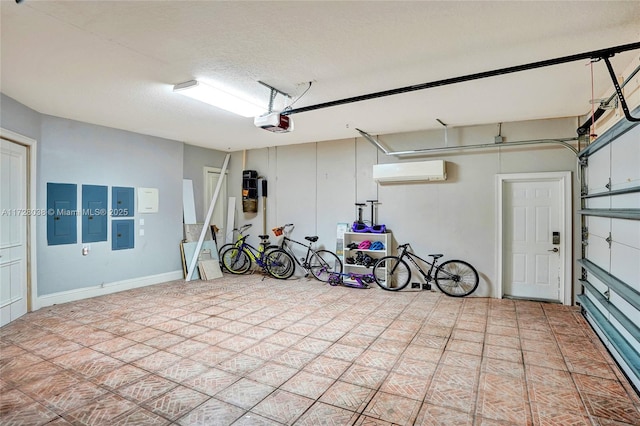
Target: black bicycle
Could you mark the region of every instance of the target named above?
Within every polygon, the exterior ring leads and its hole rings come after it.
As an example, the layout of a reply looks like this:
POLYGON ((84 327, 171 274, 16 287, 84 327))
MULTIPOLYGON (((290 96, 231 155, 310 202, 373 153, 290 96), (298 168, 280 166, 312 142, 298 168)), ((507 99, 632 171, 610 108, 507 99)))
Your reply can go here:
POLYGON ((307 236, 303 237, 310 243, 307 244, 294 240, 288 237, 288 233, 293 229, 294 224, 287 224, 283 226, 274 228, 272 230, 276 236, 283 236, 280 246, 280 248, 290 254, 297 264, 306 271, 305 278, 310 274, 320 281, 327 282, 332 274, 341 274, 343 269, 342 263, 339 257, 331 251, 324 249, 317 250, 313 247, 313 243, 317 242, 319 236, 307 236), (307 249, 305 257, 298 258, 293 250, 293 244, 299 245, 307 249))
POLYGON ((399 256, 386 256, 379 259, 373 267, 373 274, 378 285, 385 290, 398 291, 406 287, 411 280, 411 270, 404 258, 408 259, 422 276, 427 283, 434 281, 439 289, 444 293, 453 297, 462 297, 472 294, 476 289, 479 283, 479 275, 475 268, 467 262, 459 260, 449 260, 438 265, 438 260, 444 255, 440 254, 431 254, 432 262, 426 260, 409 251, 409 243, 398 246, 399 256), (425 273, 416 260, 430 265, 429 271, 425 273))

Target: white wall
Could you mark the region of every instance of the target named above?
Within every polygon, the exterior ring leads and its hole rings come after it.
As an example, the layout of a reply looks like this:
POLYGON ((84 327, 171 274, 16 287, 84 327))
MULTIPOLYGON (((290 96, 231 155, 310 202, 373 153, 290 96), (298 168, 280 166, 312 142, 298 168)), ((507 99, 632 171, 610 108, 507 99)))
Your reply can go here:
MULTIPOLYGON (((404 157, 387 156, 363 138, 296 145, 234 153, 232 174, 229 185, 229 195, 237 197, 237 223, 255 223, 249 241, 255 244, 262 229, 262 199, 257 214, 242 214, 241 199, 241 165, 244 156, 246 169, 254 169, 269 181, 269 196, 267 200, 267 231, 275 242, 271 228, 289 222, 296 223, 295 238, 318 234, 321 243, 331 249, 335 249, 336 224, 340 222, 352 223, 356 217, 355 203, 378 198, 378 222, 386 224, 393 234, 396 243, 410 243, 417 254, 444 253, 446 258, 457 258, 471 262, 480 272, 481 282, 475 296, 492 296, 496 282, 496 212, 495 175, 501 173, 518 173, 550 171, 576 171, 576 156, 568 149, 554 145, 540 145, 509 147, 507 142, 548 138, 570 138, 576 136, 577 120, 573 118, 502 124, 501 132, 506 142, 496 148, 404 157), (436 159, 446 160, 448 179, 442 182, 384 185, 377 185, 371 178, 373 164, 436 159)), ((444 130, 379 136, 379 140, 392 151, 410 150, 445 146, 444 130)), ((453 146, 493 143, 498 131, 497 124, 448 129, 447 146, 453 146)), ((574 206, 579 205, 579 186, 574 172, 574 206)), ((579 245, 574 237, 574 257, 579 254, 579 245)), ((364 212, 365 221, 371 219, 368 206, 364 212)))

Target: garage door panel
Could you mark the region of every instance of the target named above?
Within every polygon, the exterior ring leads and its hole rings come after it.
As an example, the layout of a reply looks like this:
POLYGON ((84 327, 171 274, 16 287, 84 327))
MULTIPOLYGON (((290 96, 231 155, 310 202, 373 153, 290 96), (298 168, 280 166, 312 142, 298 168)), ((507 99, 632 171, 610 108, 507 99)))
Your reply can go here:
POLYGON ((611 219, 611 226, 612 240, 620 244, 626 245, 636 249, 640 250, 640 221, 620 219, 611 219))
POLYGON ((610 198, 608 197, 598 197, 594 198, 591 198, 586 200, 585 207, 589 209, 606 209, 610 208, 611 202, 610 198))
POLYGON ((616 209, 637 209, 640 204, 640 193, 629 193, 627 194, 622 194, 616 195, 611 197, 611 208, 616 209))
POLYGON ((632 336, 620 322, 618 322, 616 318, 612 316, 608 319, 611 321, 612 325, 616 328, 631 347, 635 350, 640 352, 640 343, 636 340, 634 336, 632 336))
POLYGON ((588 230, 589 237, 599 237, 602 239, 606 239, 611 231, 611 220, 610 218, 594 216, 588 216, 586 219, 586 226, 588 230))
POLYGON ((634 308, 631 304, 627 302, 625 298, 619 295, 614 291, 610 291, 610 302, 628 319, 636 325, 640 325, 640 311, 634 308))
POLYGON ((636 290, 636 291, 640 291, 640 285, 638 281, 640 280, 640 250, 620 244, 612 243, 611 252, 611 268, 610 273, 617 278, 636 290))
POLYGON ((588 166, 586 170, 586 180, 589 194, 609 191, 605 186, 609 183, 610 173, 610 166, 611 162, 610 155, 611 146, 607 145, 588 158, 588 166))
POLYGON ((605 294, 608 289, 608 286, 597 278, 597 277, 589 272, 587 274, 587 281, 601 294, 605 294))
POLYGON ((599 267, 609 272, 610 268, 610 251, 608 242, 603 237, 595 236, 590 236, 588 241, 588 245, 586 249, 587 253, 587 258, 599 267))
MULTIPOLYGON (((583 282, 582 294, 579 298, 586 318, 603 340, 622 369, 636 388, 640 387, 640 276, 640 125, 622 119, 578 155, 583 161, 582 169, 588 194, 582 198, 582 225, 586 229, 582 264, 583 282)), ((636 107, 632 114, 640 117, 640 107, 636 107)))
MULTIPOLYGON (((640 167, 637 166, 640 164, 640 145, 638 142, 640 139, 640 126, 636 126, 634 129, 623 135, 611 145, 611 176, 612 190, 628 188, 640 185, 640 167)), ((635 207, 639 206, 636 203, 635 207)))
POLYGON ((604 315, 608 320, 610 316, 608 311, 601 303, 597 294, 592 293, 590 290, 585 290, 585 293, 591 302, 596 306, 599 311, 603 315, 604 315))

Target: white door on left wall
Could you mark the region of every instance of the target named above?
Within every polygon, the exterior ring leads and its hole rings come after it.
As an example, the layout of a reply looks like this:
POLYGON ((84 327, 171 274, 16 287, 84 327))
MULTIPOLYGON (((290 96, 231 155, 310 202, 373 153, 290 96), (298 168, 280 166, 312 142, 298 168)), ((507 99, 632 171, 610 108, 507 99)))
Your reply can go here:
POLYGON ((0 327, 24 315, 27 311, 27 222, 29 215, 33 213, 27 210, 27 150, 25 146, 1 139, 0 185, 0 327))

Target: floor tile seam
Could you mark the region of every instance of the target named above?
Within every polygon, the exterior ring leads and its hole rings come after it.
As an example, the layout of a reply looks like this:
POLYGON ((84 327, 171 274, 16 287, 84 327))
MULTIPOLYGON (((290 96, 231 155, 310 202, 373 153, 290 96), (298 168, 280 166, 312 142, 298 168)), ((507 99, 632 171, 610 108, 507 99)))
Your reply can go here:
MULTIPOLYGON (((475 383, 475 398, 473 399, 474 407, 469 411, 472 418, 472 422, 475 424, 478 413, 480 398, 481 388, 480 390, 483 366, 485 362, 485 343, 487 339, 489 319, 491 310, 491 306, 490 302, 485 311, 485 325, 483 338, 482 345, 482 349, 480 359, 480 365, 476 372, 475 383)), ((463 306, 466 301, 467 300, 463 300, 463 306)))
MULTIPOLYGON (((89 405, 105 397, 105 395, 110 394, 124 399, 138 406, 139 404, 136 402, 124 397, 124 396, 104 388, 104 387, 97 385, 100 389, 106 391, 92 398, 87 401, 84 401, 80 404, 69 409, 62 410, 53 404, 48 402, 46 403, 37 401, 51 411, 55 412, 57 414, 61 417, 65 417, 65 421, 67 418, 64 416, 72 412, 89 405)), ((63 391, 53 396, 57 396, 65 392, 63 391)))
MULTIPOLYGON (((534 411, 534 406, 532 403, 531 387, 535 385, 530 378, 527 369, 527 367, 532 364, 527 364, 524 354, 524 349, 521 344, 520 353, 523 365, 524 376, 523 376, 525 391, 529 407, 530 418, 533 419, 534 411)), ((544 316, 544 319, 553 336, 555 345, 560 354, 562 354, 559 344, 555 335, 550 327, 548 315, 541 302, 534 302, 541 307, 540 308, 544 316)), ((516 309, 516 316, 519 336, 520 335, 521 329, 518 311, 516 309)), ((574 386, 573 391, 577 392, 577 386, 572 376, 572 382, 574 386)), ((564 365, 567 369, 567 373, 571 375, 566 364, 566 361, 563 356, 563 361, 564 365)), ((586 405, 585 407, 581 396, 581 401, 586 412, 586 405)), ((542 366, 539 368, 548 368, 542 366)))
MULTIPOLYGON (((164 413, 154 411, 143 404, 152 399, 157 399, 155 398, 151 398, 143 402, 139 402, 133 401, 118 394, 114 395, 119 396, 128 401, 134 403, 134 406, 110 420, 110 421, 114 422, 125 418, 129 415, 140 409, 142 409, 158 416, 169 422, 177 421, 165 416, 164 413)), ((73 423, 73 419, 68 417, 60 416, 71 423, 73 423)), ((89 404, 85 404, 85 406, 89 404)))
POLYGON ((80 383, 83 382, 90 382, 106 390, 109 389, 100 385, 93 380, 96 376, 100 376, 107 373, 114 371, 115 369, 123 367, 124 365, 119 366, 107 371, 99 373, 94 376, 87 376, 81 373, 74 368, 67 367, 47 361, 55 367, 59 368, 60 370, 50 374, 23 382, 22 382, 14 387, 18 388, 23 387, 41 380, 55 376, 62 373, 67 374, 72 377, 78 379, 80 383))
MULTIPOLYGON (((571 369, 567 362, 567 358, 564 354, 559 343, 556 331, 550 326, 551 332, 567 369, 567 372, 573 384, 573 390, 578 393, 581 402, 585 410, 591 419, 591 414, 588 408, 586 394, 581 389, 577 381, 576 374, 583 374, 581 373, 577 373, 571 369)), ((575 327, 585 327, 589 324, 582 324, 577 322, 575 327)), ((547 315, 547 310, 542 309, 546 317, 547 315)), ((619 382, 618 378, 615 380, 619 382)), ((551 322, 548 320, 549 324, 551 322)))
MULTIPOLYGON (((250 408, 248 409, 241 407, 229 402, 223 401, 217 398, 216 399, 223 402, 245 410, 245 412, 243 415, 249 412, 253 412, 254 409, 269 397, 279 391, 288 393, 308 399, 313 399, 302 395, 300 395, 293 392, 282 389, 280 386, 276 387, 268 394, 250 408)), ((286 424, 293 424, 303 416, 318 400, 316 399, 310 406, 305 409, 303 413, 296 417, 293 422, 286 424)), ((278 423, 283 423, 278 419, 274 418, 262 413, 254 412, 259 415, 265 417, 278 423)))
POLYGON ((186 387, 189 389, 197 392, 205 397, 203 401, 190 409, 182 415, 174 419, 167 416, 165 414, 163 411, 153 409, 150 403, 158 400, 165 397, 169 393, 175 390, 177 388, 175 387, 160 394, 139 403, 133 403, 137 406, 128 411, 133 412, 138 408, 142 408, 167 420, 171 422, 176 422, 180 418, 194 410, 196 408, 213 398, 213 397, 200 391, 186 387))
MULTIPOLYGON (((239 408, 245 411, 241 415, 234 420, 234 422, 246 414, 249 411, 245 409, 221 400, 217 398, 210 396, 204 401, 185 413, 181 415, 177 418, 173 420, 167 418, 161 415, 160 416, 170 422, 170 425, 180 425, 179 421, 186 418, 193 412, 197 410, 204 405, 208 403, 213 399, 221 403, 226 404, 232 405, 234 407, 239 408)), ((156 414, 158 413, 153 413, 156 414)))
MULTIPOLYGON (((419 334, 427 327, 427 322, 434 316, 438 308, 443 302, 444 295, 439 294, 435 303, 432 307, 428 314, 423 319, 419 327, 410 342, 408 342, 409 344, 414 342, 419 334)), ((451 337, 452 332, 446 337, 446 341, 443 343, 445 347, 451 337)), ((443 350, 444 352, 444 347, 443 350)))

